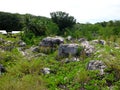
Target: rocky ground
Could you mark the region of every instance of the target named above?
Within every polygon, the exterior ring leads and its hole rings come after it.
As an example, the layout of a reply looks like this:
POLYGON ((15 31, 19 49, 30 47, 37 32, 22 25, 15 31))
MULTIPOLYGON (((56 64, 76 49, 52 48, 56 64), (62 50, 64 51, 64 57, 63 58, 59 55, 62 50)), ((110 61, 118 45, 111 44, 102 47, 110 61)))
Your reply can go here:
POLYGON ((0 89, 3 90, 18 90, 20 89, 29 90, 33 89, 38 90, 119 90, 120 88, 120 68, 120 64, 119 60, 120 52, 119 44, 114 42, 102 40, 103 39, 89 41, 84 38, 81 38, 75 39, 70 36, 66 37, 54 36, 56 37, 46 37, 41 40, 37 45, 30 46, 28 45, 23 41, 19 39, 14 38, 16 39, 10 40, 6 39, 4 35, 0 39, 0 89), (10 77, 9 79, 6 77, 10 77))

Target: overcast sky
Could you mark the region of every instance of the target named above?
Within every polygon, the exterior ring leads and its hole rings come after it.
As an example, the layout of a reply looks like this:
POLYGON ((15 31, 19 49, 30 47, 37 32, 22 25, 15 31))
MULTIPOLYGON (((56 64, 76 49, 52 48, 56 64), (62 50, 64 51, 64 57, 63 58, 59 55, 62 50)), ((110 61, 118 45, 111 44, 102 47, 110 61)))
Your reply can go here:
POLYGON ((50 12, 59 11, 64 11, 75 17, 76 20, 77 18, 77 22, 84 23, 90 22, 91 23, 99 22, 103 21, 116 20, 120 20, 120 0, 0 0, 0 11, 10 12, 14 13, 18 13, 22 14, 29 13, 34 15, 38 15, 43 16, 50 17, 50 12))

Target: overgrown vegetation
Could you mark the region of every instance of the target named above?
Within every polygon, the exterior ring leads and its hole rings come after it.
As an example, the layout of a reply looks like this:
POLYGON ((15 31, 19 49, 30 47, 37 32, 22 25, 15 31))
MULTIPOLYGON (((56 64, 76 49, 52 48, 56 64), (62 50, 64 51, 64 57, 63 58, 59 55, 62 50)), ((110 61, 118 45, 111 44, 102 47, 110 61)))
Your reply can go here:
MULTIPOLYGON (((19 30, 24 31, 24 33, 13 35, 14 36, 8 38, 7 36, 3 35, 0 34, 0 38, 4 39, 7 43, 7 41, 14 43, 12 44, 8 43, 8 44, 3 43, 4 41, 0 40, 0 64, 1 64, 6 68, 6 72, 0 74, 0 90, 120 90, 120 48, 115 49, 115 45, 119 47, 120 43, 120 21, 116 21, 102 22, 94 24, 87 23, 87 24, 75 23, 71 26, 73 27, 65 26, 64 28, 60 29, 60 27, 49 18, 37 16, 29 15, 30 14, 23 15, 19 15, 17 14, 20 21, 19 25, 23 27, 20 28, 16 26, 18 25, 13 25, 14 29, 8 25, 7 21, 4 23, 3 22, 9 18, 6 14, 3 18, 1 15, 6 13, 1 12, 0 15, 0 24, 1 22, 0 27, 1 29, 12 30, 21 29, 19 30), (73 37, 75 41, 73 42, 80 43, 77 41, 80 37, 85 38, 90 41, 94 39, 102 39, 106 40, 106 45, 96 45, 96 50, 98 50, 98 53, 97 51, 91 55, 92 56, 86 57, 83 52, 82 54, 81 52, 84 48, 79 48, 77 52, 77 56, 76 56, 79 60, 80 61, 66 63, 64 59, 65 58, 59 58, 58 55, 58 49, 51 49, 48 47, 42 47, 40 48, 40 52, 36 53, 33 53, 27 56, 22 55, 22 54, 17 45, 17 42, 21 39, 27 43, 26 49, 34 45, 38 45, 42 38, 48 36, 54 36, 56 35, 60 35, 64 37, 71 36, 73 37), (87 70, 87 65, 90 60, 99 60, 103 61, 106 65, 107 67, 105 70, 105 74, 101 75, 99 74, 99 70, 87 70), (51 69, 51 73, 49 74, 43 74, 42 69, 47 67, 51 69), (2 48, 11 47, 9 46, 14 46, 14 48, 6 50, 2 50, 2 48), (2 24, 7 24, 6 25, 6 28, 2 28, 2 24), (46 55, 41 55, 41 53, 43 53, 46 55)), ((65 43, 70 43, 66 39, 65 43)), ((11 22, 14 20, 12 19, 9 21, 11 22)), ((67 57, 71 59, 71 56, 67 57)), ((14 14, 9 14, 12 15, 14 14)))

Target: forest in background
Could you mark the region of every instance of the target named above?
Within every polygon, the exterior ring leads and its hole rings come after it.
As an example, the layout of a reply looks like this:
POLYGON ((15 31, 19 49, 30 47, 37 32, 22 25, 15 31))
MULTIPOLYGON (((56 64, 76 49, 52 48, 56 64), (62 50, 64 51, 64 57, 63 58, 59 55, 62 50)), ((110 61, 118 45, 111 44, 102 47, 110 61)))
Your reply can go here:
POLYGON ((7 32, 14 31, 24 31, 24 36, 23 34, 22 39, 29 43, 27 39, 31 39, 32 38, 42 36, 40 37, 49 36, 47 35, 52 36, 58 35, 63 36, 71 36, 75 38, 82 38, 80 37, 87 38, 89 40, 102 38, 105 39, 111 39, 109 38, 116 40, 114 39, 119 38, 120 30, 120 20, 114 20, 116 21, 111 20, 107 22, 106 21, 102 22, 98 22, 94 24, 88 23, 85 24, 76 22, 76 18, 75 20, 74 17, 69 15, 68 13, 60 11, 56 12, 54 12, 50 13, 51 17, 52 18, 50 18, 28 14, 20 15, 22 14, 15 14, 4 12, 0 12, 0 29, 2 30, 6 30, 7 32), (68 23, 68 22, 72 22, 73 23, 68 23), (56 13, 56 18, 55 16, 56 13))

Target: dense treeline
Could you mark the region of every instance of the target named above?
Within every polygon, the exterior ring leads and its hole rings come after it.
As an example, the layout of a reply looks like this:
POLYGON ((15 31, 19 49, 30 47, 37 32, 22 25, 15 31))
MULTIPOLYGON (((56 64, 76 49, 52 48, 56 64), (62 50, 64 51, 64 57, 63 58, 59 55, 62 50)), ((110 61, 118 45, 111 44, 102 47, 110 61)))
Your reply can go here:
POLYGON ((2 30, 6 30, 8 32, 14 31, 18 31, 22 29, 22 24, 20 16, 21 17, 19 14, 14 14, 2 12, 0 12, 0 29, 2 30))
POLYGON ((67 13, 59 11, 58 12, 54 12, 50 13, 51 17, 51 18, 44 17, 31 15, 32 14, 27 14, 23 15, 19 14, 13 14, 4 12, 0 12, 0 27, 1 31, 3 29, 7 31, 7 32, 12 31, 20 30, 21 32, 23 29, 24 33, 24 36, 23 34, 22 39, 25 40, 26 38, 30 39, 37 36, 42 36, 55 35, 59 35, 66 36, 70 35, 75 38, 85 37, 86 38, 89 40, 97 38, 106 38, 115 37, 119 37, 120 33, 120 22, 119 20, 115 21, 101 22, 93 24, 89 23, 84 24, 78 23, 76 23, 76 19, 72 16, 71 16, 67 13))

